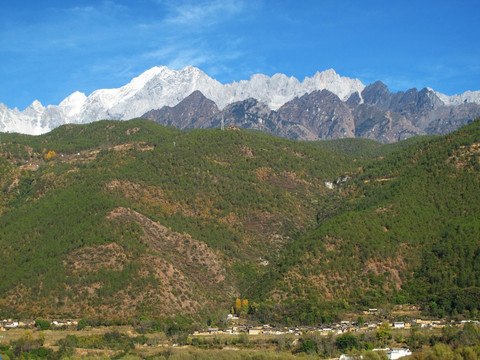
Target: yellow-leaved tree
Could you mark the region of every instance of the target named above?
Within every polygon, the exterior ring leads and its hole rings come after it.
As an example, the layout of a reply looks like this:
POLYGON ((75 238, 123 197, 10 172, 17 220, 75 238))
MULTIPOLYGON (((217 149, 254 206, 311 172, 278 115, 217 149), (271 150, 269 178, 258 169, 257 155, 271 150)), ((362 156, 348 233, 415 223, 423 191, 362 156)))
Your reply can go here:
POLYGON ((237 314, 239 314, 241 310, 242 306, 242 304, 241 299, 237 298, 235 304, 235 310, 237 314))
POLYGON ((46 160, 50 160, 56 157, 56 152, 54 150, 50 150, 47 154, 44 155, 44 159, 46 160))

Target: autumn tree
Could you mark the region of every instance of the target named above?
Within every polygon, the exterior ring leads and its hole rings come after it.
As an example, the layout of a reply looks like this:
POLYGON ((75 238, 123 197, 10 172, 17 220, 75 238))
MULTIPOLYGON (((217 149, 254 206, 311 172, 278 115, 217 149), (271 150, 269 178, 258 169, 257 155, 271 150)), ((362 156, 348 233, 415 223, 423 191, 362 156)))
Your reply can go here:
POLYGON ((242 306, 242 302, 240 298, 237 298, 235 304, 235 310, 237 314, 239 314, 241 310, 242 306))
POLYGON ((56 157, 56 152, 54 150, 50 150, 49 152, 44 155, 44 159, 46 160, 50 160, 56 157))

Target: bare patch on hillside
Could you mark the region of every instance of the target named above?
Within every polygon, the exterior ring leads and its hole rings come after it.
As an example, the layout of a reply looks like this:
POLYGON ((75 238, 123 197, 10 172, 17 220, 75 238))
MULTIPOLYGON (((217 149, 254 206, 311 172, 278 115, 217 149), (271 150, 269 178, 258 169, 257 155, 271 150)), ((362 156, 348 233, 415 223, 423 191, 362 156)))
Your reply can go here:
POLYGON ((126 130, 126 134, 129 136, 134 134, 141 129, 139 128, 141 127, 133 127, 135 128, 130 128, 126 130))
POLYGON ((241 154, 246 158, 251 159, 256 157, 253 153, 252 149, 244 145, 240 149, 241 154))
POLYGON ((391 204, 387 207, 380 207, 375 210, 375 211, 378 215, 380 213, 391 212, 393 209, 393 204, 391 204))
POLYGON ((149 294, 149 301, 154 302, 159 301, 163 302, 166 309, 173 313, 177 312, 192 313, 198 311, 201 307, 201 303, 206 301, 203 296, 200 296, 194 291, 196 287, 182 272, 170 263, 163 259, 152 255, 146 255, 142 257, 142 267, 139 275, 146 277, 151 275, 155 277, 159 282, 154 292, 149 294))
POLYGON ((219 222, 228 225, 232 228, 235 228, 243 225, 243 223, 237 214, 233 212, 230 212, 229 214, 219 219, 219 222))
POLYGON ((450 156, 447 160, 447 163, 450 163, 458 169, 466 168, 476 155, 480 163, 480 157, 477 156, 480 152, 480 143, 476 143, 468 146, 460 146, 458 150, 456 151, 455 155, 450 156))
POLYGON ((227 162, 214 159, 213 158, 213 162, 217 165, 219 165, 225 167, 231 166, 231 163, 227 162))
POLYGON ((19 167, 21 170, 36 171, 39 169, 39 164, 37 164, 33 162, 29 162, 28 164, 22 165, 19 167))
POLYGON ((210 218, 213 205, 212 200, 205 195, 199 196, 188 204, 184 201, 179 201, 171 200, 168 192, 158 186, 148 185, 143 185, 127 181, 115 180, 105 185, 105 190, 119 193, 127 198, 132 199, 143 207, 152 208, 156 208, 169 215, 180 214, 190 217, 197 217, 210 218))
POLYGON ((114 180, 105 185, 105 189, 110 192, 116 192, 121 194, 127 198, 132 199, 139 203, 144 204, 148 207, 152 206, 159 207, 167 214, 172 215, 182 210, 181 204, 169 201, 167 194, 158 186, 149 186, 127 181, 118 180, 114 180))
POLYGON ((262 167, 255 170, 255 174, 260 181, 267 181, 270 177, 273 171, 271 168, 267 167, 262 167))
POLYGON ((108 214, 108 218, 124 221, 132 221, 138 224, 144 230, 144 243, 161 256, 166 258, 178 268, 188 272, 194 272, 199 280, 209 282, 217 283, 222 282, 225 278, 225 272, 217 254, 204 243, 194 239, 190 235, 177 233, 166 227, 133 210, 119 207, 108 214))
POLYGON ((395 289, 400 290, 403 283, 403 281, 400 276, 400 272, 404 272, 407 267, 403 257, 399 255, 395 259, 389 258, 384 259, 380 261, 376 259, 369 259, 365 264, 364 269, 364 273, 367 273, 371 271, 374 275, 379 275, 386 274, 388 279, 383 289, 387 290, 395 288, 395 289))
POLYGON ((260 181, 267 182, 271 184, 279 187, 287 191, 306 191, 313 187, 313 184, 303 179, 298 175, 295 172, 283 171, 277 174, 270 168, 266 167, 262 167, 255 170, 255 175, 260 181))
POLYGON ((97 271, 102 268, 106 268, 114 270, 121 270, 126 262, 127 258, 123 248, 119 245, 115 243, 112 243, 107 245, 96 245, 79 249, 71 253, 64 262, 71 272, 85 271, 85 272, 89 273, 97 271))
POLYGON ((128 150, 147 151, 151 151, 155 148, 154 147, 143 142, 134 142, 130 143, 127 143, 114 146, 110 149, 112 149, 115 151, 124 151, 128 150))
POLYGON ((381 182, 390 181, 394 179, 395 178, 379 178, 374 180, 377 182, 381 182))
POLYGON ((19 177, 16 177, 13 181, 8 187, 8 190, 6 191, 10 192, 16 188, 17 188, 17 187, 19 183, 19 177))

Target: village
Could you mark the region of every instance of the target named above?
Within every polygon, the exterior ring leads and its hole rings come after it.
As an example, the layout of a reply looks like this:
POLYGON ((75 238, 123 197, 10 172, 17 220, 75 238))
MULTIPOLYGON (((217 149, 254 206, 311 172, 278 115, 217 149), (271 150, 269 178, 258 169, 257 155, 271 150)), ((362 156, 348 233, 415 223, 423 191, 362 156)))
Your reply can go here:
MULTIPOLYGON (((339 335, 351 332, 365 332, 375 330, 386 321, 376 320, 365 322, 361 325, 356 322, 344 321, 336 322, 319 326, 281 327, 267 324, 261 325, 249 325, 238 322, 240 318, 232 314, 228 314, 228 319, 231 325, 222 330, 214 327, 210 327, 196 331, 191 335, 196 336, 221 335, 237 335, 241 334, 254 335, 276 335, 293 334, 298 336, 310 332, 317 332, 325 336, 330 334, 339 335)), ((440 319, 422 319, 418 318, 410 321, 395 322, 387 322, 391 329, 410 329, 413 327, 431 329, 441 329, 447 325, 454 326, 462 326, 470 320, 464 320, 460 321, 440 319)), ((478 321, 471 321, 478 324, 478 321)))
MULTIPOLYGON (((350 332, 370 331, 375 329, 383 323, 382 321, 373 321, 367 322, 360 326, 355 322, 346 321, 342 321, 337 323, 325 324, 321 326, 304 326, 288 328, 282 327, 276 327, 268 324, 255 326, 243 324, 232 325, 221 331, 219 328, 211 327, 196 331, 192 335, 196 336, 219 335, 236 335, 240 334, 255 335, 275 335, 292 334, 300 336, 302 334, 315 331, 326 336, 330 334, 339 335, 350 332)), ((461 325, 462 322, 449 321, 443 320, 430 320, 416 319, 411 322, 393 322, 388 325, 393 329, 409 329, 413 327, 440 329, 448 325, 461 325)), ((229 319, 234 320, 239 318, 234 316, 229 316, 229 319)))
MULTIPOLYGON (((248 323, 245 318, 232 314, 227 314, 227 324, 224 328, 210 327, 195 331, 187 336, 194 338, 227 338, 234 335, 257 340, 262 338, 267 339, 286 335, 296 343, 300 342, 303 337, 308 334, 317 334, 321 336, 340 336, 351 333, 365 333, 375 331, 379 328, 387 326, 390 330, 395 331, 422 329, 426 331, 437 331, 447 326, 462 327, 469 321, 480 327, 479 321, 416 318, 406 321, 389 321, 378 316, 378 309, 369 309, 363 313, 369 317, 368 321, 356 322, 347 320, 314 326, 283 327, 270 324, 253 325, 248 323)), ((6 319, 0 321, 0 333, 16 329, 36 329, 43 330, 42 325, 48 324, 48 330, 56 330, 78 329, 80 320, 18 320, 6 319)), ((370 350, 384 352, 388 359, 399 359, 413 354, 408 347, 383 347, 370 350)), ((163 347, 179 347, 175 342, 164 341, 156 345, 163 347)), ((352 355, 343 354, 337 359, 348 360, 353 359, 352 355)), ((7 336, 0 335, 0 342, 7 340, 7 336)), ((144 344, 143 346, 150 347, 154 344, 144 344)))
MULTIPOLYGON (((462 321, 431 319, 423 319, 417 318, 410 321, 397 321, 389 322, 385 320, 373 320, 360 324, 356 322, 346 321, 337 322, 320 326, 280 327, 266 324, 264 325, 252 326, 239 323, 240 317, 229 313, 228 317, 231 325, 223 330, 212 327, 193 332, 193 336, 214 336, 246 334, 248 336, 257 336, 266 337, 270 336, 293 335, 299 337, 309 333, 317 333, 322 336, 336 336, 348 333, 375 331, 379 327, 388 324, 388 327, 393 330, 406 330, 414 328, 421 328, 427 330, 441 329, 447 326, 456 326, 461 327, 468 321, 464 320, 462 321)), ((412 351, 406 347, 387 347, 383 348, 375 348, 371 351, 377 351, 384 352, 388 359, 395 360, 412 355, 412 351)), ((346 354, 341 354, 338 360, 354 360, 353 356, 346 354)), ((378 309, 370 309, 365 313, 376 313, 378 309)), ((478 326, 480 326, 479 321, 472 321, 478 326)))
MULTIPOLYGON (((227 321, 228 325, 222 329, 215 327, 209 327, 199 330, 193 332, 192 336, 227 335, 237 335, 241 334, 252 335, 278 335, 291 334, 299 336, 306 333, 313 332, 317 332, 321 335, 326 336, 330 334, 337 335, 353 332, 366 332, 374 330, 385 323, 393 330, 417 328, 434 329, 441 329, 447 326, 462 326, 467 322, 472 322, 478 325, 479 321, 462 320, 432 319, 426 319, 416 318, 406 321, 371 320, 360 323, 353 321, 342 321, 314 326, 285 327, 268 324, 254 325, 250 324, 235 314, 227 314, 227 321)), ((21 320, 5 319, 0 321, 0 331, 5 331, 16 328, 33 328, 38 325, 37 320, 21 320)), ((79 320, 50 320, 50 329, 57 329, 74 327, 78 326, 79 320)), ((370 309, 364 312, 365 315, 373 315, 378 313, 378 309, 370 309)))
MULTIPOLYGON (((395 307, 392 315, 397 315, 402 314, 408 320, 398 321, 388 320, 382 310, 375 308, 365 309, 362 314, 367 320, 359 322, 345 320, 316 326, 283 327, 269 324, 255 325, 248 324, 245 318, 239 316, 235 311, 227 315, 228 326, 222 329, 211 327, 196 331, 191 335, 196 336, 221 335, 236 335, 240 334, 255 335, 276 335, 293 334, 299 336, 306 333, 313 332, 317 332, 325 336, 330 334, 337 335, 354 332, 368 332, 376 329, 383 324, 388 323, 389 328, 395 330, 416 328, 431 329, 441 329, 447 326, 463 326, 469 320, 439 319, 420 319, 418 309, 414 306, 406 307, 400 306, 395 307)), ((242 306, 236 306, 239 310, 242 306)), ((479 321, 473 321, 478 325, 479 321)))
MULTIPOLYGON (((21 328, 27 329, 36 327, 36 320, 19 320, 5 319, 0 321, 0 331, 6 331, 10 329, 21 328)), ((78 325, 78 321, 74 320, 54 320, 50 323, 52 328, 63 328, 70 327, 78 325)))

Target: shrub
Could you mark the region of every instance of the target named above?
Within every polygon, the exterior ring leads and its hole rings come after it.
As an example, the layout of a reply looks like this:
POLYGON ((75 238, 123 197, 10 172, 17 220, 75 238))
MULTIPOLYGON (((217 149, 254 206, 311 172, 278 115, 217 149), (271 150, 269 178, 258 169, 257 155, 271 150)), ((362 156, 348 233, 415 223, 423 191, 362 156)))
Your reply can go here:
POLYGON ((50 329, 51 323, 47 320, 45 320, 39 319, 35 321, 35 327, 39 327, 41 331, 42 330, 46 330, 50 329))

